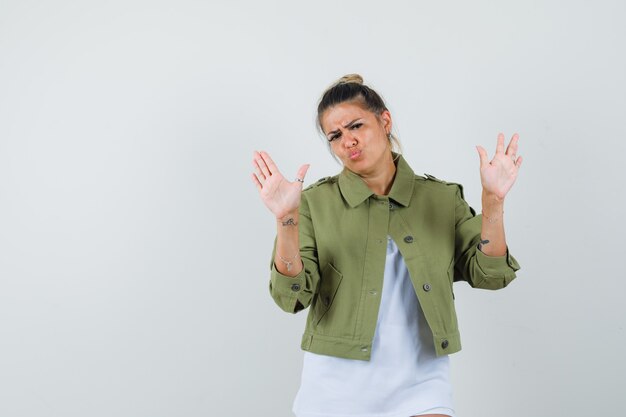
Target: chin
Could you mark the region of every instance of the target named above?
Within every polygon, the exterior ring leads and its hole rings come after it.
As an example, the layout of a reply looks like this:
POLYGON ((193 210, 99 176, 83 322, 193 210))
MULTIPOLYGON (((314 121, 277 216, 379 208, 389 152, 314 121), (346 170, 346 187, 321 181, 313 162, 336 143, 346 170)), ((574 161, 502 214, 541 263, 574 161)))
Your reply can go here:
POLYGON ((368 166, 362 163, 362 161, 359 161, 355 162, 351 161, 349 162, 351 163, 343 165, 345 166, 353 172, 360 175, 365 174, 371 171, 371 167, 368 166))

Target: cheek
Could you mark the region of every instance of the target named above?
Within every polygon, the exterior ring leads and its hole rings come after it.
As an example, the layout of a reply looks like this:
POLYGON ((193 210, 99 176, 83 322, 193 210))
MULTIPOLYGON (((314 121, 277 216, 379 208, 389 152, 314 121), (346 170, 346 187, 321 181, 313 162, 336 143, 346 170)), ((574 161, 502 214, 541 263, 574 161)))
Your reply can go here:
POLYGON ((337 140, 333 141, 335 142, 330 143, 330 149, 335 155, 339 156, 340 154, 338 152, 340 148, 340 147, 337 140))
POLYGON ((370 146, 374 146, 378 148, 381 147, 385 146, 384 142, 380 137, 378 134, 372 136, 370 142, 370 146))

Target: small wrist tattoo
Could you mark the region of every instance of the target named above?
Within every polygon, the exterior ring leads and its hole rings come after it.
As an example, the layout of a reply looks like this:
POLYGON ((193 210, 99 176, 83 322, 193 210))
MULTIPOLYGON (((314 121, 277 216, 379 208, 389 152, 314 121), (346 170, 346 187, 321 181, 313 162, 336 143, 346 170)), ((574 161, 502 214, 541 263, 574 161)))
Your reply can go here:
POLYGON ((478 245, 478 249, 481 250, 483 245, 487 244, 491 241, 487 240, 481 240, 479 244, 478 245))
POLYGON ((284 221, 282 221, 282 225, 285 226, 296 226, 297 224, 294 220, 293 218, 289 218, 288 220, 284 221))

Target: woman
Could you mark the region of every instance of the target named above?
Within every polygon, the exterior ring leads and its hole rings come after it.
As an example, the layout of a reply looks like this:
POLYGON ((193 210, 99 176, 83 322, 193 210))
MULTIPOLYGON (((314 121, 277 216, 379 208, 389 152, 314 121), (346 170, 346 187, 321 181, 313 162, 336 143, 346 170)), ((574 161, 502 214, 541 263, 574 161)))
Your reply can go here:
POLYGON ((453 281, 464 280, 475 288, 502 289, 514 278, 519 265, 508 252, 503 225, 503 206, 505 197, 515 181, 523 159, 517 156, 518 136, 514 135, 505 151, 503 135, 499 133, 495 157, 490 161, 485 150, 478 146, 482 187, 482 215, 477 216, 464 200, 461 185, 438 180, 431 176, 416 176, 402 156, 393 150, 392 118, 381 97, 364 83, 360 75, 352 74, 342 78, 323 94, 318 107, 318 125, 328 141, 331 151, 344 167, 340 174, 322 179, 302 192, 302 184, 309 166, 303 164, 293 182, 286 181, 267 152, 254 152, 252 177, 263 201, 277 219, 277 233, 271 267, 270 294, 284 311, 295 313, 310 306, 301 346, 305 350, 302 381, 292 409, 298 417, 367 417, 454 416, 448 355, 461 349, 454 303, 453 281))

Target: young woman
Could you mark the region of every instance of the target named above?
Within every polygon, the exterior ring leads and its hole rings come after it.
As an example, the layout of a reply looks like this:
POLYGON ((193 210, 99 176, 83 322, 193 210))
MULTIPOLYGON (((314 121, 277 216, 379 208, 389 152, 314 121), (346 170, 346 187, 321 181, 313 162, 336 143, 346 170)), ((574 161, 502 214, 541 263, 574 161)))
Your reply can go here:
POLYGON ((264 203, 277 219, 277 234, 272 257, 270 294, 284 311, 294 313, 309 307, 301 348, 305 351, 301 384, 292 409, 298 417, 373 417, 454 416, 448 355, 462 349, 454 305, 453 281, 463 280, 477 288, 497 289, 505 287, 514 277, 519 265, 508 251, 503 223, 503 201, 516 179, 523 158, 517 156, 518 136, 514 134, 505 151, 503 133, 498 136, 495 156, 490 161, 484 148, 478 146, 482 187, 482 214, 478 215, 465 203, 461 185, 416 175, 395 147, 399 144, 392 133, 392 118, 380 95, 364 84, 360 75, 344 76, 324 93, 318 106, 318 126, 328 141, 332 153, 344 166, 340 174, 320 180, 303 191, 302 184, 309 165, 301 166, 293 183, 286 180, 267 152, 254 152, 252 178, 264 203))

